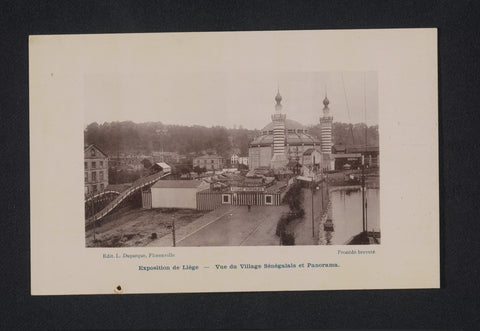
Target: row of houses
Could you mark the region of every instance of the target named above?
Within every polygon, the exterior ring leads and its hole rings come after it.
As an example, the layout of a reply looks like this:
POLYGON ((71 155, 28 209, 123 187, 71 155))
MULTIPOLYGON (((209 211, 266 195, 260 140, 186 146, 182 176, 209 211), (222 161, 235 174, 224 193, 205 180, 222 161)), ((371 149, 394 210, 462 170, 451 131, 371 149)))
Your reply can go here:
MULTIPOLYGON (((122 169, 134 171, 139 171, 147 168, 146 163, 152 164, 162 162, 175 164, 187 161, 185 158, 176 153, 166 152, 161 152, 161 154, 154 152, 152 156, 139 155, 131 156, 126 155, 122 156, 112 157, 110 159, 110 165, 122 169)), ((224 168, 228 165, 224 157, 214 154, 208 154, 193 158, 192 166, 203 168, 206 170, 220 170, 224 168)), ((241 164, 248 166, 248 157, 233 154, 230 158, 230 165, 234 166, 241 164)))
MULTIPOLYGON (((341 144, 333 145, 331 153, 324 153, 317 147, 310 147, 301 152, 296 154, 290 161, 299 164, 302 168, 302 172, 310 172, 313 168, 316 171, 340 170, 345 168, 345 166, 355 168, 359 166, 363 157, 365 164, 369 167, 373 167, 378 166, 378 160, 379 150, 378 146, 366 146, 356 145, 346 146, 341 144)), ((222 156, 216 155, 204 155, 193 158, 193 167, 199 167, 207 170, 221 170, 227 166, 226 161, 222 156)), ((242 165, 249 166, 249 157, 233 153, 230 158, 230 166, 242 165)))
MULTIPOLYGON (((123 166, 134 171, 143 170, 145 167, 145 162, 147 161, 152 164, 162 162, 171 163, 175 164, 187 161, 187 157, 174 152, 152 152, 152 156, 142 155, 123 155, 110 158, 110 164, 114 166, 123 166)), ((207 170, 220 170, 227 166, 227 159, 219 155, 213 154, 207 154, 201 156, 193 157, 192 166, 203 168, 207 170)), ((241 164, 248 166, 248 156, 240 156, 234 153, 230 158, 230 165, 235 166, 241 164)))
MULTIPOLYGON (((204 155, 193 158, 193 168, 198 167, 203 168, 207 170, 221 170, 227 166, 226 159, 221 156, 213 154, 207 154, 209 155, 204 155)), ((237 154, 233 154, 230 158, 230 165, 232 166, 243 165, 248 166, 248 156, 240 156, 237 154)))

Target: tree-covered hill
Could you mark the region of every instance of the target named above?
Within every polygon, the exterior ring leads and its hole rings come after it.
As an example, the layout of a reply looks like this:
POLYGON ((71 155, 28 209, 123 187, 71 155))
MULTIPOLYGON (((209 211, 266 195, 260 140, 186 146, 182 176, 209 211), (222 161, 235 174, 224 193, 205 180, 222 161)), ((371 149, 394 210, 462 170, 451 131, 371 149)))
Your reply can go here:
POLYGON ((203 151, 212 151, 225 156, 235 150, 244 155, 248 154, 248 143, 257 135, 257 130, 237 129, 229 129, 218 126, 208 128, 203 126, 164 125, 160 122, 136 123, 129 121, 113 122, 100 124, 96 123, 89 124, 84 131, 85 144, 96 144, 108 154, 113 155, 118 153, 149 154, 154 151, 173 151, 181 154, 194 153, 199 153, 203 151))
MULTIPOLYGON (((347 123, 335 122, 332 129, 333 141, 334 144, 354 145, 365 145, 365 138, 366 138, 368 146, 379 146, 379 138, 378 125, 368 126, 364 123, 351 124, 347 123)), ((318 137, 321 137, 321 133, 320 124, 310 127, 310 133, 318 137)))
MULTIPOLYGON (((215 152, 226 157, 233 152, 238 152, 242 155, 248 155, 248 146, 250 142, 259 132, 258 130, 238 129, 229 129, 219 126, 210 127, 198 126, 165 125, 160 122, 136 123, 129 121, 121 122, 107 122, 102 124, 94 123, 89 124, 84 131, 85 144, 95 144, 111 156, 118 153, 139 154, 144 154, 148 155, 155 151, 170 151, 182 154, 208 152, 215 152)), ((360 145, 365 143, 365 130, 366 126, 364 123, 352 124, 335 122, 333 126, 333 144, 360 145)), ((378 126, 370 126, 367 130, 367 146, 378 146, 378 126)), ((320 137, 320 125, 310 126, 310 133, 315 136, 320 137)))

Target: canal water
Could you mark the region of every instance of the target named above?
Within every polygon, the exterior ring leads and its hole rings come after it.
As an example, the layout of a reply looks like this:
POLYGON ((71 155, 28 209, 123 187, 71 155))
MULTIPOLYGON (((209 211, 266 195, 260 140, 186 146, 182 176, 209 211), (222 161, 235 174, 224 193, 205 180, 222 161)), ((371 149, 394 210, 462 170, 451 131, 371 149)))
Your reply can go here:
MULTIPOLYGON (((333 187, 330 192, 330 199, 331 203, 327 218, 333 219, 333 231, 325 231, 323 223, 319 230, 319 244, 328 245, 343 245, 354 236, 362 232, 362 194, 360 188, 351 188, 333 187)), ((367 209, 368 231, 380 231, 379 208, 379 189, 368 189, 366 197, 367 205, 367 209)))

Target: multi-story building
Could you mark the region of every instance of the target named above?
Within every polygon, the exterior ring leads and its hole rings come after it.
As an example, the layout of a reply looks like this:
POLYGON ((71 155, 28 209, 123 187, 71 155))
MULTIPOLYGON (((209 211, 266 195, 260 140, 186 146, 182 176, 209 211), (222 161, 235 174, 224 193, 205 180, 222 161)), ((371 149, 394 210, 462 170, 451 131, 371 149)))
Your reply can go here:
POLYGON ((216 155, 202 155, 204 156, 197 157, 193 159, 193 167, 197 167, 203 168, 207 170, 221 170, 224 168, 225 164, 225 160, 223 157, 216 155))
POLYGON ((248 166, 248 156, 239 156, 238 159, 238 164, 242 164, 246 166, 248 166))
POLYGON ((92 194, 98 193, 103 191, 108 184, 108 156, 95 145, 92 144, 84 149, 84 175, 85 177, 84 182, 85 190, 85 194, 92 194))
POLYGON ((233 154, 232 155, 230 159, 231 165, 235 165, 237 164, 239 159, 239 155, 235 153, 233 154))

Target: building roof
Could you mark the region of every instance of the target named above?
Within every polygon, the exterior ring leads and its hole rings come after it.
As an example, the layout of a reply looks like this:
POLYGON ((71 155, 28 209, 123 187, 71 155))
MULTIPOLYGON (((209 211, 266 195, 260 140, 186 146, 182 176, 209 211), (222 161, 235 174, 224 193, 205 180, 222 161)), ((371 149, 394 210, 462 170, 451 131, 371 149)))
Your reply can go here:
POLYGON ((356 145, 349 145, 348 147, 347 145, 347 151, 350 153, 373 152, 378 152, 379 150, 379 146, 374 146, 356 145))
POLYGON ((152 156, 156 156, 169 155, 179 155, 179 153, 178 152, 160 151, 152 151, 152 156))
POLYGON ((155 164, 162 168, 171 168, 171 166, 164 162, 159 162, 155 163, 155 164))
MULTIPOLYGON (((304 133, 287 133, 285 136, 287 144, 292 145, 300 145, 304 144, 311 145, 320 145, 320 141, 316 138, 308 134, 304 133)), ((273 144, 273 134, 264 134, 255 138, 250 144, 251 147, 254 147, 258 145, 263 146, 269 146, 273 144)))
POLYGON ((361 154, 359 153, 344 153, 340 154, 332 154, 331 157, 332 155, 335 159, 340 158, 357 158, 361 157, 361 154))
POLYGON ((223 159, 223 157, 218 155, 201 155, 203 156, 195 157, 195 159, 223 159))
POLYGON ((297 176, 296 179, 299 180, 310 182, 314 181, 313 180, 313 177, 301 176, 297 176))
POLYGON ((108 155, 100 149, 97 145, 93 144, 91 144, 87 146, 84 149, 84 153, 85 153, 92 148, 95 148, 97 150, 106 158, 108 157, 108 155))
POLYGON ((287 182, 283 181, 279 181, 266 188, 266 193, 279 193, 283 191, 284 191, 287 186, 287 182))
POLYGON ((279 169, 274 169, 273 171, 275 175, 289 175, 294 173, 289 169, 277 168, 279 169))
POLYGON ((337 144, 333 146, 333 149, 338 152, 338 151, 342 151, 345 152, 346 150, 346 146, 342 144, 337 144))
POLYGON ((313 148, 310 148, 306 150, 305 151, 303 154, 304 155, 311 155, 315 152, 321 153, 319 151, 313 148))
POLYGON ((205 182, 202 180, 159 180, 151 187, 154 188, 197 188, 205 182))
MULTIPOLYGON (((285 119, 285 128, 288 130, 295 130, 297 129, 301 130, 305 130, 308 128, 307 127, 296 121, 289 119, 285 119)), ((269 131, 274 129, 274 122, 272 121, 261 130, 262 132, 265 131, 269 131)))

